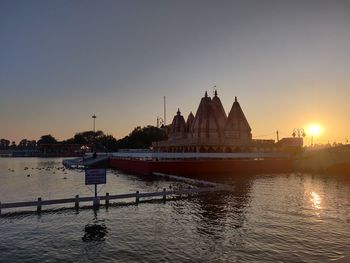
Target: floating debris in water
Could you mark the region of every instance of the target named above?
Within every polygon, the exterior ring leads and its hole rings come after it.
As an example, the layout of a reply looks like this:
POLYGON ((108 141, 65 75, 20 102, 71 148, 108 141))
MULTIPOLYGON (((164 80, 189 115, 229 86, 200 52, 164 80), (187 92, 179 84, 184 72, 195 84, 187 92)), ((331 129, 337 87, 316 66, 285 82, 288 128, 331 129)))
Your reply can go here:
POLYGON ((104 241, 105 239, 105 237, 108 232, 107 228, 104 223, 100 224, 87 224, 84 229, 85 233, 82 239, 84 242, 99 241, 104 241))

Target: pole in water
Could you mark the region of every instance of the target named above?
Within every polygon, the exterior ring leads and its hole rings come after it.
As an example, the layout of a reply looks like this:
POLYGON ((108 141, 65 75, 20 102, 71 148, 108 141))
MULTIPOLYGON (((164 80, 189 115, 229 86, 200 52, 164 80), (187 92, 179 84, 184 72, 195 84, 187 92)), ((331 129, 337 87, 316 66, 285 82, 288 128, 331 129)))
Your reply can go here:
POLYGON ((140 203, 139 202, 139 191, 136 191, 136 204, 140 203))
POLYGON ((105 205, 107 209, 109 206, 109 194, 108 191, 106 194, 105 205))
POLYGON ((93 207, 95 210, 99 209, 99 204, 100 204, 99 200, 100 201, 97 196, 97 184, 95 184, 95 196, 93 202, 93 207))
POLYGON ((40 214, 42 210, 42 206, 41 203, 42 199, 43 198, 39 197, 37 203, 37 213, 40 214))
POLYGON ((166 193, 166 188, 163 188, 163 194, 164 192, 163 197, 163 202, 166 202, 166 196, 165 191, 166 193))
POLYGON ((79 195, 76 195, 75 198, 75 209, 78 210, 79 210, 79 195))

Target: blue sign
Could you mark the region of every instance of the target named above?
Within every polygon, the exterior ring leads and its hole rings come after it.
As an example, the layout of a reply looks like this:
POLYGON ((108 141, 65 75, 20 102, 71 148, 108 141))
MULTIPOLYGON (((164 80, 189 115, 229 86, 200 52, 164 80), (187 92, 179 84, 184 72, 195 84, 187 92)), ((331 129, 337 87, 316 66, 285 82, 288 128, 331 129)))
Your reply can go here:
POLYGON ((102 168, 88 168, 86 169, 85 170, 85 185, 104 184, 106 184, 106 169, 102 168))

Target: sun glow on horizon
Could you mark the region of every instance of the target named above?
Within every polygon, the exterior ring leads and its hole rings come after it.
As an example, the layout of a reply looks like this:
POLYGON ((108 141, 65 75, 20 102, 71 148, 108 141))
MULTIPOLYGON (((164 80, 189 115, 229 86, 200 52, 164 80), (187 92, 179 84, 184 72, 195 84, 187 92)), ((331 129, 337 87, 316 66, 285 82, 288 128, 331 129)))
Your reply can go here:
POLYGON ((313 190, 310 194, 311 196, 310 200, 312 203, 312 207, 316 209, 321 209, 321 198, 319 194, 318 194, 314 191, 313 190))
POLYGON ((316 123, 311 123, 310 125, 309 123, 307 130, 309 134, 309 135, 314 136, 316 136, 322 133, 323 129, 320 124, 316 123))

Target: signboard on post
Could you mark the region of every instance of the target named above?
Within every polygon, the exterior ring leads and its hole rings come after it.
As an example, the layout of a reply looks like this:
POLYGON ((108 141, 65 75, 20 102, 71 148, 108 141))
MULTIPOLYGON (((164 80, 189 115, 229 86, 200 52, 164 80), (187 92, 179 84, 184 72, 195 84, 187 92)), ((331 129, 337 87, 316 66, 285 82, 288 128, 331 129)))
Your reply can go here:
POLYGON ((102 184, 106 184, 106 169, 104 168, 89 168, 85 169, 85 185, 93 185, 102 184))

